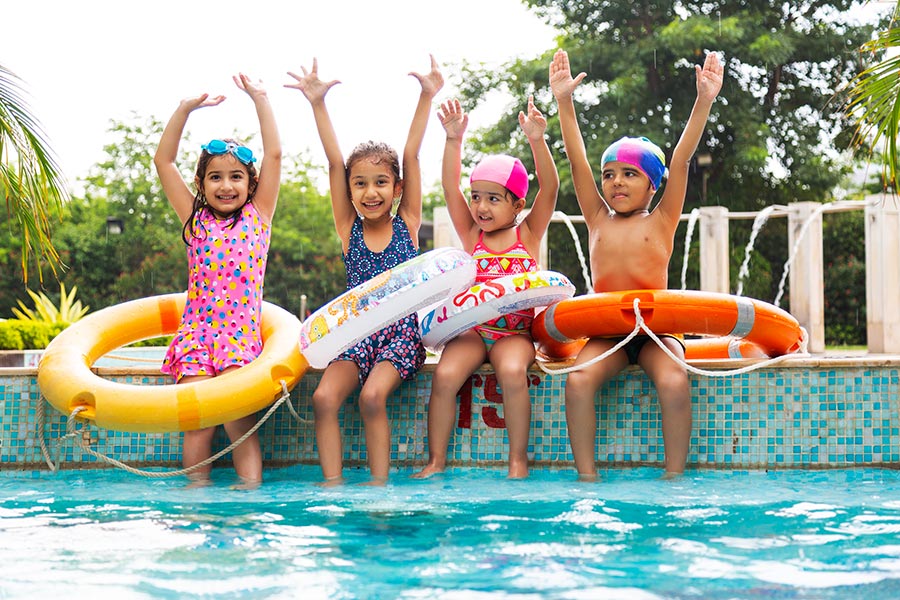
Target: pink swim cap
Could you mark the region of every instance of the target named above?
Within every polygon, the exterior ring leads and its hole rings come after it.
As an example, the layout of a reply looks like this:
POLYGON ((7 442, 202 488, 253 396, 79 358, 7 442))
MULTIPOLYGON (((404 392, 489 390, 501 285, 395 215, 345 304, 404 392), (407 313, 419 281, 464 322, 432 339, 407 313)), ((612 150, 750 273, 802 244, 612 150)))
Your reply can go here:
POLYGON ((528 190, 528 175, 524 165, 520 160, 509 155, 499 154, 487 156, 479 162, 473 170, 470 177, 470 184, 476 181, 487 181, 499 184, 505 187, 518 199, 522 199, 526 197, 528 190))

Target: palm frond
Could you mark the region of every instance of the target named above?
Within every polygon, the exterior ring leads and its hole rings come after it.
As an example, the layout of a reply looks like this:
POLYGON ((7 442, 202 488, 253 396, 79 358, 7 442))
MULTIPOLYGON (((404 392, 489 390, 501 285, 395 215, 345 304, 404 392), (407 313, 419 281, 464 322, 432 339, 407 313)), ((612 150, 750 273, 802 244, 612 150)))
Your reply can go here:
POLYGON ((0 64, 0 188, 3 192, 8 217, 21 233, 23 279, 27 284, 29 260, 33 255, 39 277, 43 281, 42 264, 48 264, 55 275, 61 260, 50 238, 53 213, 59 214, 68 196, 66 182, 39 122, 31 113, 24 99, 22 83, 16 75, 0 64))

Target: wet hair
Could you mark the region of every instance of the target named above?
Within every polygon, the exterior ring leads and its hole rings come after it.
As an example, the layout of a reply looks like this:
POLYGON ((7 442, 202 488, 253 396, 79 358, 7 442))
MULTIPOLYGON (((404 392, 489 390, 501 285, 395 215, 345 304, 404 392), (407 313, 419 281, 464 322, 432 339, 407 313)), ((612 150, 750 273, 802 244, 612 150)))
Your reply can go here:
POLYGON ((375 164, 386 163, 397 182, 401 179, 400 162, 397 151, 384 142, 375 142, 370 140, 359 144, 354 148, 346 160, 345 170, 348 183, 352 166, 358 162, 363 160, 367 160, 375 164))
MULTIPOLYGON (((194 226, 195 219, 203 209, 210 210, 203 189, 203 184, 209 163, 214 156, 224 156, 210 154, 205 148, 201 153, 197 163, 195 174, 195 180, 199 182, 198 188, 195 194, 191 214, 184 224, 182 234, 182 239, 186 245, 190 245, 189 237, 202 240, 205 236, 205 230, 202 236, 194 226)), ((229 220, 228 227, 234 227, 245 204, 253 199, 258 185, 258 174, 254 163, 244 164, 237 160, 239 165, 247 169, 249 180, 247 201, 238 208, 224 216, 224 220, 229 220)), ((242 145, 233 139, 223 138, 223 141, 242 145)))

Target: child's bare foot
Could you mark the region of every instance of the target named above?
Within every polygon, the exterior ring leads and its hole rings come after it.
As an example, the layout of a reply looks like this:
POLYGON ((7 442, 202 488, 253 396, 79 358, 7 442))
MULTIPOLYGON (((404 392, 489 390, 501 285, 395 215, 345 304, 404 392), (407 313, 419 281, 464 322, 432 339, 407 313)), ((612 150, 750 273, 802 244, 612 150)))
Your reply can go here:
POLYGON ((508 476, 509 479, 518 479, 527 478, 529 474, 529 470, 527 458, 524 460, 511 458, 509 463, 508 476))
POLYGON ((368 486, 375 486, 380 487, 386 485, 388 481, 388 477, 379 477, 373 476, 370 480, 359 485, 368 486))
POLYGON ((587 482, 595 482, 599 481, 599 475, 596 473, 578 473, 578 481, 587 482))
POLYGON ((416 479, 425 479, 444 472, 445 468, 442 466, 438 466, 434 464, 429 463, 420 471, 411 475, 411 478, 416 479))
POLYGON ((341 476, 333 476, 335 477, 326 478, 322 481, 315 484, 321 487, 335 487, 341 485, 345 482, 344 478, 341 476))
POLYGON ((245 491, 254 490, 260 487, 263 482, 260 480, 243 479, 242 477, 240 483, 231 486, 231 490, 240 490, 245 491))
POLYGON ((683 472, 665 471, 660 479, 667 480, 677 479, 683 476, 683 472))
POLYGON ((189 476, 189 481, 187 485, 186 484, 186 489, 190 489, 208 487, 212 485, 212 482, 210 478, 206 476, 189 476))

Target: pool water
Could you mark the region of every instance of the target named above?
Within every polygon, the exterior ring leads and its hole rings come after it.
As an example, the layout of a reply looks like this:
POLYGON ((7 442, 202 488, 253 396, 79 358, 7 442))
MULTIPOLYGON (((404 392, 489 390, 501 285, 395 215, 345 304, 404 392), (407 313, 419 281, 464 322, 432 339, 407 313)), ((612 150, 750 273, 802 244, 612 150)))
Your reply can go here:
POLYGON ((409 470, 397 472, 386 489, 356 485, 367 478, 362 471, 349 472, 349 484, 331 489, 318 487, 319 467, 299 466, 267 470, 264 486, 254 491, 233 490, 233 470, 216 469, 213 487, 186 489, 184 479, 148 479, 115 470, 0 473, 0 597, 233 598, 518 598, 636 598, 887 598, 900 596, 900 472, 880 469, 753 471, 697 470, 675 481, 661 480, 657 468, 605 470, 599 483, 577 482, 571 470, 537 470, 525 481, 506 481, 504 469, 457 469, 427 481, 411 480, 409 470))

